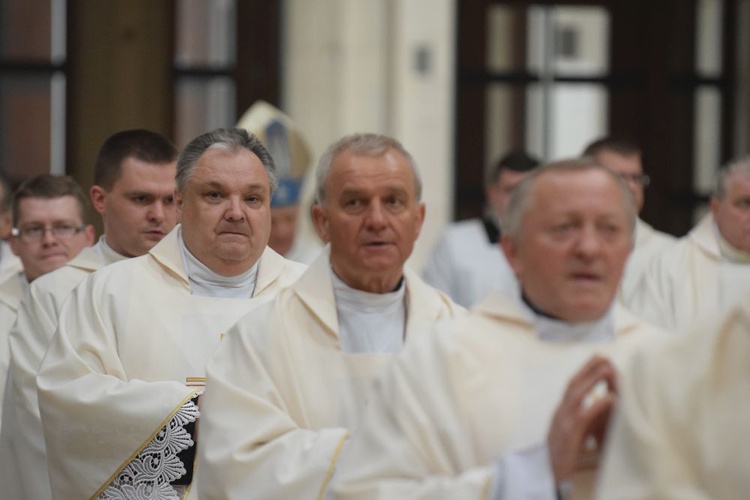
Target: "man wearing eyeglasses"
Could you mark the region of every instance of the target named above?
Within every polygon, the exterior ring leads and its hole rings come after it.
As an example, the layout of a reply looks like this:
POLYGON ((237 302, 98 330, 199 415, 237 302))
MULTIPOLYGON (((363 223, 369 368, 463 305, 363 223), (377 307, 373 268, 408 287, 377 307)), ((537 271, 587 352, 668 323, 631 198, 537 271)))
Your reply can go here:
MULTIPOLYGON (((650 177, 644 173, 642 163, 642 154, 639 146, 634 143, 612 137, 604 137, 593 142, 585 148, 583 155, 593 158, 596 162, 618 174, 625 182, 631 192, 638 214, 642 211, 644 203, 645 188, 650 184, 650 177)), ((627 304, 635 292, 651 260, 676 240, 669 234, 656 230, 638 216, 634 233, 634 246, 626 265, 620 288, 621 297, 627 304)))
POLYGON ((4 394, 6 377, 10 360, 10 348, 9 335, 16 318, 19 304, 30 283, 44 274, 59 268, 86 247, 93 243, 94 229, 85 222, 86 197, 80 186, 71 177, 47 175, 43 175, 29 179, 23 183, 12 197, 12 231, 9 243, 14 254, 19 257, 24 269, 17 269, 15 273, 7 274, 0 284, 0 396, 4 394))
POLYGON ((23 262, 25 279, 30 283, 37 278, 60 267, 78 254, 83 248, 92 245, 94 238, 94 228, 85 222, 86 197, 82 189, 72 178, 65 176, 42 175, 24 182, 14 194, 12 202, 13 227, 10 242, 12 250, 23 262))
MULTIPOLYGON (((29 288, 19 306, 16 323, 11 333, 11 360, 8 372, 9 388, 3 400, 3 424, 0 430, 0 462, 7 465, 0 470, 0 489, 10 498, 51 499, 46 462, 46 451, 38 408, 35 377, 56 327, 63 302, 74 288, 90 274, 109 264, 145 253, 164 237, 177 223, 174 196, 177 149, 169 140, 157 133, 139 128, 115 133, 106 139, 99 150, 94 166, 94 184, 90 191, 92 203, 102 217, 105 233, 93 247, 86 248, 65 265, 35 281, 29 288)), ((63 235, 76 229, 72 227, 51 227, 49 231, 38 226, 18 229, 27 236, 55 233, 63 235)))

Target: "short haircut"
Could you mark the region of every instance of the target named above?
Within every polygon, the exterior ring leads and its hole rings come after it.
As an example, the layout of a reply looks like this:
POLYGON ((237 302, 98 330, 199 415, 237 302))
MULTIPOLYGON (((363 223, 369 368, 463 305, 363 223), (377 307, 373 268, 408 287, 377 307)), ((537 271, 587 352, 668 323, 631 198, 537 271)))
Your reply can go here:
POLYGON ((503 230, 512 240, 518 242, 522 233, 523 219, 530 209, 533 203, 533 190, 539 178, 548 173, 565 172, 572 172, 599 171, 611 178, 619 189, 626 205, 627 214, 631 231, 635 229, 636 215, 636 209, 632 194, 627 186, 618 175, 600 165, 590 158, 585 158, 563 160, 541 166, 523 179, 514 189, 511 195, 508 208, 503 219, 503 230))
POLYGON ((537 158, 528 154, 525 150, 512 150, 497 161, 487 181, 489 185, 496 183, 504 171, 509 171, 522 173, 531 171, 540 165, 541 161, 537 158))
POLYGON ((610 136, 605 136, 590 143, 584 150, 582 156, 594 156, 603 151, 609 151, 624 156, 628 156, 637 155, 642 156, 642 151, 640 147, 636 142, 623 138, 617 138, 610 136))
POLYGON ((720 200, 724 199, 727 193, 732 178, 736 175, 750 176, 750 155, 730 162, 720 170, 717 180, 714 196, 720 200))
POLYGON ((81 186, 70 176, 61 176, 48 174, 45 174, 30 178, 23 182, 13 194, 12 199, 12 215, 14 227, 17 227, 19 216, 19 207, 22 200, 31 198, 48 199, 55 199, 70 196, 74 197, 78 204, 80 217, 83 224, 87 223, 88 196, 84 192, 81 186))
POLYGON ((100 148, 95 163, 93 184, 110 191, 121 174, 122 163, 130 157, 150 164, 168 164, 174 162, 178 154, 178 150, 172 142, 158 133, 143 129, 132 129, 115 133, 107 138, 100 148))
POLYGON ((221 128, 203 134, 192 140, 185 148, 179 156, 177 164, 176 183, 178 192, 183 193, 194 171, 196 165, 203 154, 210 149, 219 149, 231 152, 238 153, 243 149, 247 150, 256 155, 263 165, 269 179, 271 195, 275 192, 279 182, 279 178, 275 163, 269 152, 257 137, 240 128, 221 128))
POLYGON ((416 163, 411 155, 397 139, 380 134, 365 133, 348 135, 338 140, 328 147, 319 160, 316 171, 316 194, 317 202, 322 204, 325 200, 325 184, 332 164, 337 156, 345 151, 351 151, 354 155, 376 157, 385 155, 391 148, 401 154, 407 161, 414 177, 417 200, 421 200, 422 184, 416 163))
POLYGON ((0 215, 6 214, 11 208, 11 200, 13 192, 10 179, 5 173, 4 171, 0 170, 0 215))

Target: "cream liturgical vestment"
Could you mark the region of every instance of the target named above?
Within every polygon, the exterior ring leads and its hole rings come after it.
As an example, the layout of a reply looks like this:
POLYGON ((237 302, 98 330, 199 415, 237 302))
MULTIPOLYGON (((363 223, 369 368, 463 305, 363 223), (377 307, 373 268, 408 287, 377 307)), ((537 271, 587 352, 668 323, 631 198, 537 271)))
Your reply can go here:
POLYGON ((634 238, 634 247, 629 257, 624 271, 620 288, 620 292, 624 302, 628 303, 636 292, 643 276, 649 268, 649 264, 669 246, 677 241, 675 237, 656 230, 638 217, 636 224, 634 238))
POLYGON ((451 224, 441 236, 431 252, 423 271, 423 277, 427 283, 445 292, 457 303, 465 307, 470 307, 481 301, 492 289, 516 298, 519 294, 518 282, 499 244, 497 227, 492 222, 481 219, 473 219, 451 224))
POLYGON ((637 353, 627 368, 628 375, 621 387, 621 399, 609 432, 609 440, 596 496, 601 500, 745 500, 750 497, 750 401, 750 295, 746 297, 723 317, 703 324, 687 335, 671 339, 655 348, 637 353))
POLYGON ((3 402, 3 418, 6 423, 0 430, 0 463, 7 464, 0 469, 0 491, 7 492, 10 498, 42 500, 52 498, 48 480, 39 480, 48 476, 44 441, 37 400, 36 376, 55 329, 62 304, 72 290, 90 274, 108 264, 125 258, 108 247, 102 238, 95 246, 83 248, 79 254, 65 265, 34 280, 20 304, 18 319, 11 336, 12 357, 9 372, 8 389, 3 402))
POLYGON ((20 301, 29 283, 24 276, 22 264, 19 258, 13 254, 6 242, 0 240, 0 403, 6 386, 6 377, 8 372, 10 360, 10 345, 9 341, 11 330, 16 320, 17 312, 20 301))
POLYGON ((692 328, 696 323, 727 311, 741 298, 750 291, 750 255, 742 255, 722 242, 712 216, 708 214, 689 234, 679 240, 653 260, 637 291, 626 304, 635 313, 649 322, 680 333, 692 328))
MULTIPOLYGON (((551 471, 545 476, 529 483, 534 497, 523 487, 518 489, 517 478, 510 470, 506 477, 499 477, 497 462, 505 454, 518 452, 545 443, 550 421, 571 377, 595 352, 607 355, 619 366, 637 346, 663 336, 659 330, 641 322, 618 305, 613 306, 610 339, 608 343, 539 341, 532 326, 532 320, 520 307, 497 294, 491 294, 468 315, 436 325, 433 335, 424 335, 408 345, 397 359, 375 383, 362 425, 354 435, 336 473, 334 488, 336 498, 462 499, 487 498, 491 491, 497 497, 509 500, 524 498, 556 498, 551 471)), ((594 470, 580 470, 572 484, 572 498, 590 498, 594 470)))
MULTIPOLYGON (((359 424, 371 382, 380 369, 393 355, 389 353, 348 353, 343 350, 328 254, 324 252, 292 287, 280 292, 276 299, 242 318, 226 337, 209 364, 201 418, 198 472, 201 499, 313 499, 322 496, 350 431, 359 424)), ((433 323, 463 310, 440 292, 428 286, 409 270, 405 272, 406 336, 407 343, 429 329, 433 323)))
POLYGON ((191 385, 204 378, 206 362, 223 335, 240 317, 290 284, 303 272, 305 266, 285 260, 267 247, 259 260, 253 299, 216 298, 193 294, 183 258, 178 226, 146 255, 110 265, 89 277, 71 293, 61 312, 58 326, 37 378, 39 402, 47 451, 50 480, 53 496, 60 499, 89 498, 104 494, 109 497, 108 486, 119 486, 111 497, 144 498, 177 498, 171 482, 192 472, 193 463, 183 463, 179 454, 195 445, 184 427, 195 420, 198 412, 191 400, 202 390, 191 385))

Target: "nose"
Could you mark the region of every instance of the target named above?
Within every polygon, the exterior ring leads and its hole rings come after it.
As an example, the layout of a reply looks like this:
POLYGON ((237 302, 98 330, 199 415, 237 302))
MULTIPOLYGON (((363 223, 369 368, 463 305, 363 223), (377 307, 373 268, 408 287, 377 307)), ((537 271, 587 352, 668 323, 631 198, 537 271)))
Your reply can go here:
POLYGON ((601 243, 599 235, 594 227, 585 227, 581 232, 576 247, 577 253, 584 258, 591 258, 597 255, 601 248, 601 243))
POLYGON ((45 228, 42 237, 42 246, 50 246, 58 243, 58 239, 53 233, 52 228, 45 228))
POLYGON ((374 201, 369 205, 367 213, 366 220, 368 227, 375 229, 380 229, 386 226, 386 218, 383 205, 380 201, 374 201))
POLYGON ((242 200, 238 197, 232 197, 227 200, 228 205, 225 212, 225 220, 230 221, 240 221, 244 219, 244 213, 242 209, 242 200))
POLYGON ((163 202, 157 201, 151 205, 148 215, 149 220, 156 222, 160 222, 164 220, 165 216, 165 208, 163 202))

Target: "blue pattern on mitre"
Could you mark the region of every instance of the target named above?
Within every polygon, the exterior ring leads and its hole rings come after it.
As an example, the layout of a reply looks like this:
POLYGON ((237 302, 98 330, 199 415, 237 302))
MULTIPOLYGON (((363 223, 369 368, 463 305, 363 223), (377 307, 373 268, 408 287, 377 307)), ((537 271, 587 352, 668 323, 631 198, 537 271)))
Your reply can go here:
POLYGON ((265 145, 273 159, 280 177, 285 178, 290 176, 292 170, 290 148, 287 128, 281 119, 272 119, 267 124, 264 131, 265 139, 265 145))
POLYGON ((302 178, 291 178, 288 177, 279 179, 279 184, 271 200, 271 208, 281 208, 299 204, 299 199, 301 192, 302 178))

